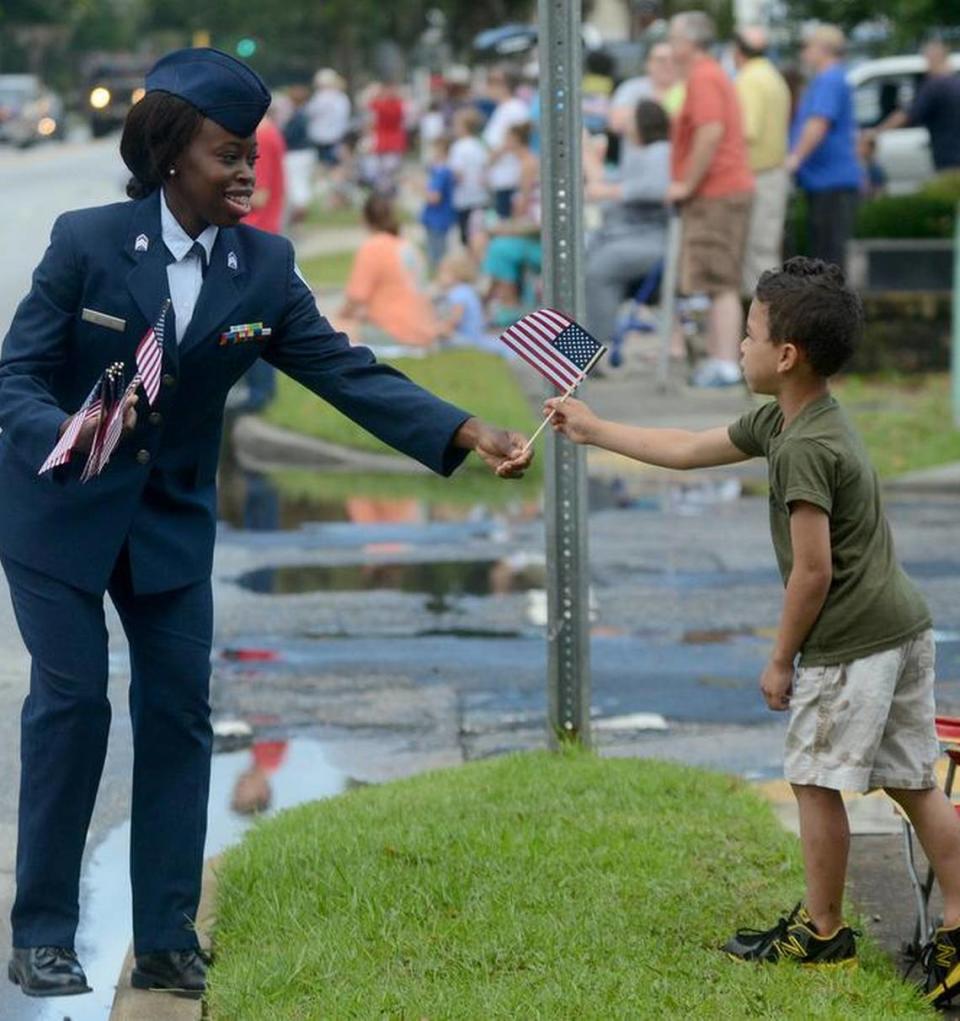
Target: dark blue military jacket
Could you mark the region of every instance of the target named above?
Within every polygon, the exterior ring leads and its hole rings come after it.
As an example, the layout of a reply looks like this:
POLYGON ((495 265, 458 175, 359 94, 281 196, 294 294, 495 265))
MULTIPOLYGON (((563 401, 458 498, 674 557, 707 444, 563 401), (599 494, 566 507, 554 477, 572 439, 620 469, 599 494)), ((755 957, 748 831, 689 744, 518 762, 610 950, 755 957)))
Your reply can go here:
POLYGON ((124 439, 101 475, 83 484, 78 480, 86 455, 76 452, 70 464, 38 477, 38 470, 56 442, 62 420, 78 409, 105 367, 122 360, 131 378, 138 341, 156 320, 167 294, 167 251, 161 236, 159 192, 145 199, 63 214, 54 224, 49 247, 34 274, 32 289, 16 311, 0 360, 0 553, 84 590, 103 593, 122 545, 128 543, 136 592, 163 592, 203 579, 211 572, 216 516, 216 474, 226 393, 257 358, 262 356, 389 445, 448 476, 466 455, 450 441, 469 414, 431 395, 360 347, 354 347, 318 313, 312 294, 295 271, 293 248, 286 239, 243 226, 220 229, 193 316, 179 346, 172 328, 166 331, 162 384, 156 405, 149 409, 141 392, 136 430, 124 439), (219 343, 231 325, 262 322, 271 334, 235 343, 219 343), (108 326, 94 312, 113 318, 108 326))

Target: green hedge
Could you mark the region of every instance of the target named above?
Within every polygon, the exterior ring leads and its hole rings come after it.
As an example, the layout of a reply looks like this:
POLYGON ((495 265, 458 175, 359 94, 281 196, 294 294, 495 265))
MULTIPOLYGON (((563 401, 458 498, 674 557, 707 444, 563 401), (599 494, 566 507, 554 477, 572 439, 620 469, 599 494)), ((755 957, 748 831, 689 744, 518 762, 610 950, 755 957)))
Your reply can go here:
POLYGON ((861 239, 884 238, 935 239, 948 239, 953 237, 956 212, 956 200, 923 193, 910 195, 896 196, 884 196, 865 203, 859 208, 855 237, 861 239))
MULTIPOLYGON (((960 200, 960 172, 940 175, 932 180, 916 193, 907 195, 883 196, 863 202, 859 208, 854 237, 858 239, 886 238, 899 239, 951 239, 954 235, 957 205, 960 200)), ((790 205, 787 218, 787 254, 808 254, 808 227, 806 203, 802 193, 798 191, 790 205)))

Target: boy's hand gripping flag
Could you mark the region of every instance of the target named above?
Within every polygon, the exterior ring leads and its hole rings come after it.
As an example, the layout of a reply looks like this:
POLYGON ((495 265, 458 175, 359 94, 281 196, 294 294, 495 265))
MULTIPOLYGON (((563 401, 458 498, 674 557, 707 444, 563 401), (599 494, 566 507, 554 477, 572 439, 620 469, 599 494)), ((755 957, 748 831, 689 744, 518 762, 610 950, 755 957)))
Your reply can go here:
MULTIPOLYGON (((558 389, 562 391, 561 403, 569 397, 585 379, 606 352, 606 348, 577 323, 556 310, 544 308, 528 314, 504 331, 500 339, 558 389)), ((543 421, 524 448, 529 448, 553 416, 552 411, 550 416, 543 421)))

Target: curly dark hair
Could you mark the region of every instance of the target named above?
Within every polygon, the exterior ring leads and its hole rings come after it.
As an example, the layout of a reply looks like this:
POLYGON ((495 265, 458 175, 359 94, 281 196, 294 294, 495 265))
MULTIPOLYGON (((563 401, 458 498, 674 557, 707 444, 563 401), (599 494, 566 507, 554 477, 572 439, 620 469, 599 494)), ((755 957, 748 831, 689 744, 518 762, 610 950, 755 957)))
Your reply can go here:
POLYGON ((794 256, 780 268, 763 272, 754 297, 768 308, 769 334, 771 342, 778 344, 789 341, 803 351, 814 372, 824 378, 834 375, 846 364, 855 352, 863 328, 863 308, 859 297, 847 284, 841 267, 816 259, 794 256))
POLYGON ((133 175, 126 188, 128 197, 136 199, 143 198, 159 188, 175 161, 192 140, 202 126, 204 115, 193 105, 177 96, 163 91, 154 91, 148 93, 131 108, 126 118, 120 144, 121 157, 133 175))

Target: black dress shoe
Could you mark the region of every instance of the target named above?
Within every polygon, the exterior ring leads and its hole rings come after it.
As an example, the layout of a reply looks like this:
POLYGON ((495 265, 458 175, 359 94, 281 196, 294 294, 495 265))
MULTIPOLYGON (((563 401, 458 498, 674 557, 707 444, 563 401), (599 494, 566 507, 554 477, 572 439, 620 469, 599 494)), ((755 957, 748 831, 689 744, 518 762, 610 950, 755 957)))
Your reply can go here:
POLYGON ((19 986, 24 994, 34 997, 46 997, 82 994, 91 992, 83 970, 74 951, 64 947, 45 946, 28 948, 14 948, 8 967, 9 980, 19 986))
POLYGON ((206 959, 197 949, 156 952, 137 956, 131 979, 133 988, 167 992, 185 997, 200 998, 206 989, 206 959))

